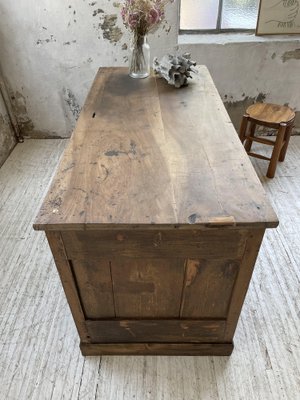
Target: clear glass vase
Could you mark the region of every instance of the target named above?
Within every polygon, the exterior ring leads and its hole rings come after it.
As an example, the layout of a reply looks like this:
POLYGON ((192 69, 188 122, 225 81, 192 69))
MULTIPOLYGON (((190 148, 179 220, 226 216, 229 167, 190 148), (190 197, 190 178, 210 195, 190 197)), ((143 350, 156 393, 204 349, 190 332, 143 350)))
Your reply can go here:
POLYGON ((147 36, 134 35, 131 45, 130 49, 129 70, 129 75, 133 78, 145 78, 149 76, 150 72, 150 47, 147 40, 147 36))

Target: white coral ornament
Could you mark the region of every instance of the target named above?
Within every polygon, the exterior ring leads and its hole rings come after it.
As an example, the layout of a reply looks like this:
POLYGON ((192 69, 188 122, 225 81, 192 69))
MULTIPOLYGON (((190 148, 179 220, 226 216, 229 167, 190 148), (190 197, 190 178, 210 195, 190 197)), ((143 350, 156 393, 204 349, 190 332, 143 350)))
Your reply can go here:
POLYGON ((163 78, 171 85, 173 85, 177 88, 188 85, 188 78, 192 78, 191 73, 192 72, 197 74, 197 70, 192 67, 196 66, 196 62, 192 61, 190 53, 186 53, 182 55, 176 56, 170 54, 166 55, 159 61, 157 57, 154 59, 153 64, 154 70, 157 75, 163 78))

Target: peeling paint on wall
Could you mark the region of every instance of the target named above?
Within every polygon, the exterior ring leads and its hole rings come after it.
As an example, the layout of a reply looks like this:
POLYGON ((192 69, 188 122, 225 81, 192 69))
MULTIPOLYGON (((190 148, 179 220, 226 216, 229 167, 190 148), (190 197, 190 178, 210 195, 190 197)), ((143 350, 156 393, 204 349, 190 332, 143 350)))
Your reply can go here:
POLYGON ((74 40, 70 41, 72 42, 68 41, 63 43, 64 47, 66 45, 70 45, 75 43, 78 41, 74 40))
POLYGON ((256 99, 256 102, 258 102, 262 103, 266 100, 267 94, 261 93, 259 93, 256 99))
MULTIPOLYGON (((16 143, 16 139, 15 138, 11 127, 10 124, 8 116, 4 114, 4 115, 0 114, 0 168, 3 163, 4 163, 11 151, 14 147, 16 143)), ((0 108, 0 112, 4 112, 3 106, 1 103, 0 108)))
POLYGON ((13 111, 17 119, 18 125, 20 129, 21 134, 28 135, 34 130, 34 125, 32 121, 28 115, 25 96, 21 93, 21 92, 17 91, 15 93, 11 93, 10 95, 13 111))
POLYGON ((50 38, 44 39, 38 39, 36 43, 37 45, 41 45, 53 42, 56 42, 56 40, 54 36, 55 35, 50 35, 50 38))
POLYGON ((101 13, 105 13, 104 12, 103 10, 98 8, 99 9, 94 10, 92 15, 95 17, 96 16, 101 13))
MULTIPOLYGON (((266 94, 262 93, 259 93, 257 97, 251 97, 245 96, 244 92, 242 97, 246 97, 242 100, 238 101, 227 101, 228 97, 226 94, 224 97, 224 104, 227 111, 236 130, 238 131, 239 129, 242 117, 248 107, 253 104, 257 102, 263 102, 266 98, 266 94)), ((228 96, 232 99, 234 97, 232 96, 228 96)))
POLYGON ((72 10, 72 5, 69 5, 68 8, 70 10, 71 14, 71 19, 68 23, 68 27, 70 27, 73 21, 74 25, 75 24, 77 23, 77 19, 75 19, 76 14, 76 10, 72 10))
MULTIPOLYGON (((7 17, 2 22, 2 32, 5 32, 5 39, 1 43, 1 64, 3 72, 14 94, 21 93, 25 98, 17 98, 16 117, 21 123, 23 136, 43 135, 65 137, 70 135, 98 68, 104 66, 120 66, 128 63, 128 48, 132 34, 123 26, 119 9, 121 0, 75 0, 67 2, 56 0, 41 2, 28 1, 31 7, 20 6, 20 2, 0 0, 1 9, 7 17)), ((201 40, 181 39, 178 46, 178 0, 166 7, 166 19, 160 27, 149 36, 152 57, 156 56, 160 59, 165 54, 176 51, 190 52, 197 63, 207 65, 217 87, 229 110, 230 115, 235 115, 237 128, 246 105, 258 100, 282 104, 286 102, 300 111, 300 95, 296 84, 298 79, 298 53, 296 49, 300 49, 300 40, 294 36, 286 39, 267 40, 254 37, 248 34, 234 34, 232 38, 224 39, 224 45, 220 45, 215 37, 209 39, 210 35, 201 36, 201 40), (235 63, 236 56, 240 62, 235 63)))
POLYGON ((75 117, 75 120, 77 120, 79 116, 81 111, 81 107, 78 102, 74 94, 70 89, 65 88, 63 89, 64 99, 65 103, 68 105, 69 109, 74 117, 75 117))
POLYGON ((296 49, 292 51, 288 51, 283 54, 281 58, 284 64, 286 61, 293 60, 300 60, 300 49, 296 49))
POLYGON ((115 14, 109 14, 104 16, 104 19, 100 26, 103 32, 103 38, 108 40, 112 43, 114 43, 118 42, 122 38, 123 34, 122 30, 118 27, 116 25, 117 19, 117 15, 115 14))

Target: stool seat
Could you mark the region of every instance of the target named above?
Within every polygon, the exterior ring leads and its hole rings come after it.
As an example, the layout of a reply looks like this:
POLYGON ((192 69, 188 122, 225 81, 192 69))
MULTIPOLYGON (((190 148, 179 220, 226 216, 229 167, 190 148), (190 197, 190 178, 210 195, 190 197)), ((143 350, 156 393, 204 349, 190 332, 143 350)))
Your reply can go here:
POLYGON ((239 136, 242 143, 245 141, 245 149, 248 155, 254 157, 270 161, 267 173, 267 177, 272 178, 274 177, 278 161, 284 161, 293 126, 295 118, 295 112, 290 107, 266 103, 256 103, 247 108, 245 115, 243 117, 240 129, 239 136), (260 138, 255 136, 256 126, 264 126, 278 130, 277 131, 276 139, 272 140, 265 138, 260 138), (267 157, 257 153, 251 152, 252 142, 256 142, 274 147, 271 157, 267 157), (248 125, 250 122, 250 128, 248 133, 248 125))
POLYGON ((250 118, 254 119, 260 122, 265 122, 263 123, 274 125, 272 124, 288 123, 295 119, 295 112, 291 108, 287 106, 283 106, 275 104, 263 103, 257 103, 248 107, 246 111, 250 118))

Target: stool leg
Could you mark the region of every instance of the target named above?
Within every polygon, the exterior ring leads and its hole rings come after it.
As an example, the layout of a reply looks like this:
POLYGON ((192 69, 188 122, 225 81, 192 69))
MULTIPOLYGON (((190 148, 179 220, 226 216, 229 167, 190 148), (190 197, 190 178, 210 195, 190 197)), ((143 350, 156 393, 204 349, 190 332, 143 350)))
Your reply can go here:
MULTIPOLYGON (((250 132, 249 137, 253 138, 255 134, 256 124, 252 121, 250 125, 250 132)), ((251 151, 252 143, 254 143, 250 140, 246 139, 245 148, 245 149, 247 153, 251 151)))
POLYGON ((245 114, 242 119, 241 126, 240 125, 239 137, 242 143, 244 142, 246 135, 247 128, 249 115, 245 114))
POLYGON ((293 127, 293 124, 286 128, 286 131, 284 139, 285 142, 280 153, 279 160, 281 162, 283 162, 284 161, 287 150, 291 135, 293 127))
POLYGON ((273 178, 275 174, 277 163, 281 152, 285 134, 286 132, 286 124, 280 124, 280 127, 277 133, 277 135, 272 154, 270 163, 268 168, 267 175, 268 178, 273 178))

